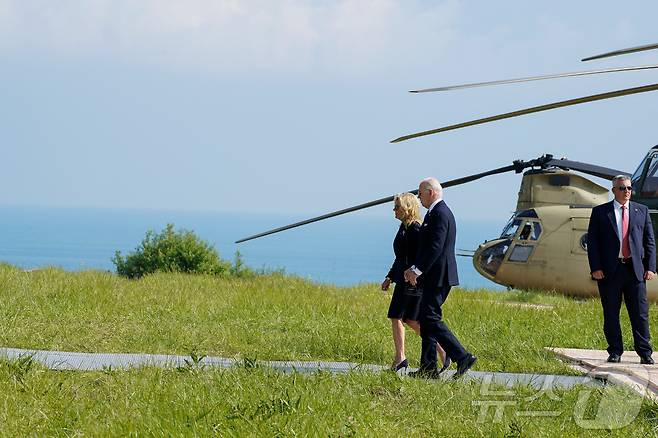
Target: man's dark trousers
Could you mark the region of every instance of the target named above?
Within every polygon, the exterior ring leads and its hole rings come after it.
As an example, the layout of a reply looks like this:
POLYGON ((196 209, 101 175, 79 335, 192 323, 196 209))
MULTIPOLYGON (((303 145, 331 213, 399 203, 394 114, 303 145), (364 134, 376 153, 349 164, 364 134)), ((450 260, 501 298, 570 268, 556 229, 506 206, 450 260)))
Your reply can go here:
POLYGON ((468 353, 449 329, 442 319, 442 313, 441 306, 447 297, 452 286, 444 286, 433 290, 423 290, 423 294, 421 299, 420 332, 422 341, 421 362, 421 370, 435 370, 437 367, 437 362, 436 343, 438 342, 443 348, 448 356, 455 362, 459 362, 466 357, 468 353))
POLYGON ((622 299, 622 295, 625 302, 631 323, 635 350, 642 357, 651 356, 652 352, 648 322, 648 307, 646 295, 646 284, 644 280, 639 281, 633 270, 632 259, 625 263, 619 262, 613 275, 607 276, 602 280, 598 281, 598 286, 604 314, 604 333, 609 346, 607 350, 609 354, 622 355, 624 351, 619 317, 622 299))

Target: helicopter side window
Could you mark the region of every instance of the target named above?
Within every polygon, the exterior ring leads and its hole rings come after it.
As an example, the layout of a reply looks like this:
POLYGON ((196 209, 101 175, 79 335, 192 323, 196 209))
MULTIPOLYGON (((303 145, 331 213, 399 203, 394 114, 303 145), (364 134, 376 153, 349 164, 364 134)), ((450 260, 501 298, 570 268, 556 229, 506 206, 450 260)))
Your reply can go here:
POLYGON ((529 258, 535 246, 515 245, 509 257, 509 262, 526 262, 529 258))

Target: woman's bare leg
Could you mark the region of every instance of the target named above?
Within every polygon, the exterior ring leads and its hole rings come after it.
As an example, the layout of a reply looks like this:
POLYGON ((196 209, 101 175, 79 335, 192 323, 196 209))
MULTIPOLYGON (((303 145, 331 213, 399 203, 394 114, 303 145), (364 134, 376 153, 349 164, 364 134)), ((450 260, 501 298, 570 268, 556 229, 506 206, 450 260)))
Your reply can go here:
POLYGON ((410 320, 406 320, 405 322, 419 337, 420 335, 420 325, 418 321, 410 320))
POLYGON ((395 319, 391 318, 392 330, 393 337, 395 349, 394 365, 396 365, 406 358, 405 353, 405 331, 403 323, 400 319, 395 319))
POLYGON ((447 359, 447 355, 445 351, 437 341, 436 347, 438 356, 440 357, 442 364, 446 365, 445 364, 447 359))

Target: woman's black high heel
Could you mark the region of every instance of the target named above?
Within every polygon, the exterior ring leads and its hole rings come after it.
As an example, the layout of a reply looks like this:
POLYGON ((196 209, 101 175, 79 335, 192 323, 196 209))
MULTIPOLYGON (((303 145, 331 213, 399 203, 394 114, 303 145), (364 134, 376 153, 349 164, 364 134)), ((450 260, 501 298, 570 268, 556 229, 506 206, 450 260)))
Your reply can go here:
POLYGON ((408 361, 406 358, 396 365, 391 366, 391 370, 396 372, 404 368, 406 370, 408 367, 408 361))

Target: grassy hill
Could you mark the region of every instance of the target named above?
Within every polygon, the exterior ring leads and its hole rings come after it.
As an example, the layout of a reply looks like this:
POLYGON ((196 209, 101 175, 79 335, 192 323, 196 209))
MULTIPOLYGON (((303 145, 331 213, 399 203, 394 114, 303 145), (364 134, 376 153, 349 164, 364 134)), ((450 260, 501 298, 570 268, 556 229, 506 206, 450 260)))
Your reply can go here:
MULTIPOLYGON (((228 370, 165 370, 149 368, 128 371, 82 372, 49 371, 29 361, 0 361, 0 420, 3 434, 123 435, 202 434, 216 433, 222 436, 273 436, 426 435, 481 436, 499 435, 528 436, 580 435, 586 431, 574 423, 573 410, 584 387, 554 393, 547 397, 528 387, 515 387, 512 396, 488 396, 479 382, 441 383, 401 379, 390 373, 287 375, 251 365, 253 360, 325 360, 389 364, 392 357, 390 326, 385 317, 390 295, 379 291, 376 285, 337 288, 277 274, 248 279, 232 279, 174 274, 155 274, 139 280, 126 280, 105 272, 72 273, 54 269, 26 272, 3 264, 0 269, 0 346, 8 347, 91 352, 198 354, 246 359, 244 367, 228 370), (514 401, 497 422, 491 414, 479 421, 481 401, 492 399, 514 401), (520 410, 559 412, 553 417, 519 417, 520 410)), ((565 297, 516 292, 503 293, 453 289, 444 308, 447 322, 460 339, 479 359, 475 370, 569 374, 573 372, 544 350, 545 346, 604 348, 600 304, 597 300, 577 301, 565 297)), ((629 426, 603 433, 611 436, 654 434, 658 428, 658 405, 645 400, 638 416, 629 426)), ((413 366, 418 366, 420 339, 408 331, 408 354, 413 366)), ((625 315, 622 319, 627 345, 632 350, 629 321, 625 315)), ((651 306, 652 336, 657 339, 656 306, 651 306)), ((622 391, 614 397, 632 397, 622 391)), ((596 403, 587 408, 596 413, 596 403)))

